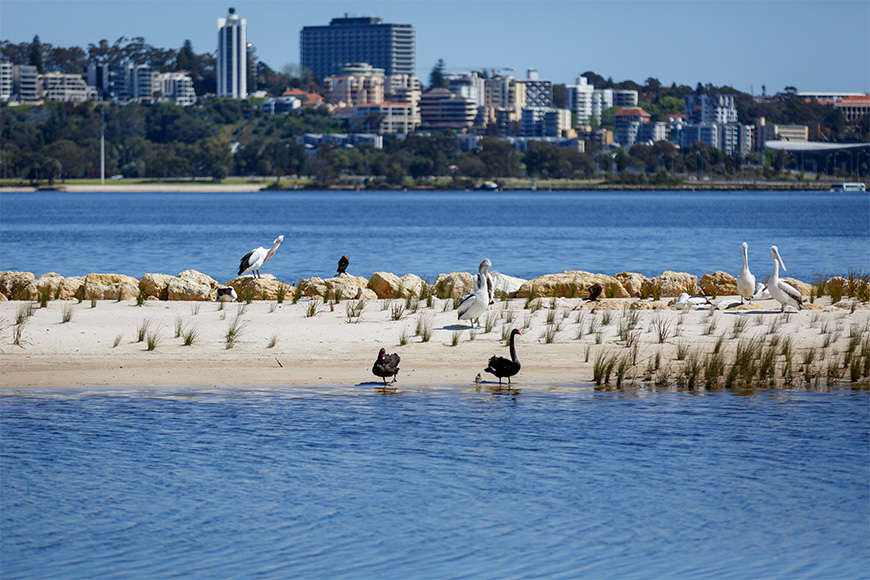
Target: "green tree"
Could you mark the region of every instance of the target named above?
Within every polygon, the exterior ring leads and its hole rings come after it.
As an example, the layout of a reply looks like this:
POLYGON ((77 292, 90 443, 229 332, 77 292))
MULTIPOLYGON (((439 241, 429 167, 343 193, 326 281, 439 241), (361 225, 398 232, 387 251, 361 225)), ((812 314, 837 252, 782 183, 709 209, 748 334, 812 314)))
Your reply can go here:
POLYGON ((437 88, 447 88, 447 81, 445 77, 445 63, 443 59, 439 59, 433 67, 430 73, 429 80, 429 85, 428 89, 431 90, 437 88))
POLYGON ((35 35, 30 45, 29 54, 29 65, 36 66, 38 73, 42 74, 44 71, 44 62, 43 47, 38 35, 35 35))

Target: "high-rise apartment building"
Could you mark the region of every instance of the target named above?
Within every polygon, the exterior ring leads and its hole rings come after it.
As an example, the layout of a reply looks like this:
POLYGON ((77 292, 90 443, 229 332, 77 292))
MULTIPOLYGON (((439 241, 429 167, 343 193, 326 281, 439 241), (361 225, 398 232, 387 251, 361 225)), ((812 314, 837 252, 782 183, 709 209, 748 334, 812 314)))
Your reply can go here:
POLYGON ((217 97, 242 99, 247 97, 247 63, 248 59, 246 33, 246 19, 240 18, 234 8, 230 8, 227 18, 218 18, 217 87, 217 97))
POLYGON ((10 100, 13 93, 13 65, 7 61, 0 61, 0 102, 4 102, 10 100))
POLYGON ((346 14, 344 18, 333 18, 328 26, 303 26, 300 36, 301 63, 304 68, 308 68, 321 81, 328 76, 337 76, 346 64, 363 62, 384 70, 386 76, 401 74, 411 75, 415 74, 415 30, 410 24, 385 24, 380 17, 348 17, 346 14))
POLYGON ((717 123, 722 124, 738 122, 737 111, 734 96, 717 94, 713 95, 698 95, 692 94, 685 97, 686 121, 691 124, 710 123, 717 123))

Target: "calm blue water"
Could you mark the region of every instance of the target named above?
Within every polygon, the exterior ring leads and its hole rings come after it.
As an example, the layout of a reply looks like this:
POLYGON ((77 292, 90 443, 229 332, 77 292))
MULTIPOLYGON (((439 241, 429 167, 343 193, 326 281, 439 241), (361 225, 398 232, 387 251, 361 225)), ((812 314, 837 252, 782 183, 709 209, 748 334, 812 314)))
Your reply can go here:
POLYGON ((749 242, 750 265, 757 276, 767 276, 773 267, 769 247, 776 243, 790 275, 810 282, 818 275, 843 274, 852 269, 870 272, 870 195, 857 193, 796 192, 568 192, 303 192, 273 193, 86 193, 0 194, 0 270, 24 270, 40 275, 52 271, 68 276, 104 271, 139 276, 151 272, 175 275, 191 267, 224 282, 235 277, 240 257, 257 246, 269 247, 273 239, 283 233, 286 241, 262 271, 294 284, 299 278, 333 276, 339 256, 350 255, 350 273, 368 277, 374 272, 414 273, 432 281, 441 272, 474 271, 483 257, 490 258, 496 271, 524 278, 576 269, 609 274, 632 270, 652 277, 667 269, 701 275, 721 269, 738 275, 742 263, 740 243, 749 242))
POLYGON ((526 389, 516 393, 430 388, 385 395, 360 386, 332 389, 168 389, 5 392, 0 399, 1 576, 6 580, 91 578, 434 579, 573 578, 798 579, 867 578, 870 563, 870 393, 845 391, 822 393, 774 390, 755 393, 599 392, 583 388, 526 389))

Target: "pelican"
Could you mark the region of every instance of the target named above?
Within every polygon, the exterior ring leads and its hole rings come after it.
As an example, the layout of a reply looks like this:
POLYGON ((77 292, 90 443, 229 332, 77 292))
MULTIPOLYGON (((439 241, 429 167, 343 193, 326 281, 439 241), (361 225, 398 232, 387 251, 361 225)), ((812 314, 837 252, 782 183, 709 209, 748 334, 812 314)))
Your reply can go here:
POLYGON ((262 246, 255 249, 248 253, 241 259, 238 274, 240 276, 249 272, 256 278, 260 278, 259 268, 267 261, 273 257, 284 237, 283 235, 279 235, 274 241, 270 250, 265 250, 262 246))
POLYGON ((489 305, 489 291, 486 283, 476 288, 475 292, 464 298, 457 308, 458 316, 458 320, 468 320, 472 321, 472 325, 479 323, 479 317, 485 312, 489 305))
POLYGON ((785 312, 785 307, 789 305, 801 310, 802 308, 802 296, 800 292, 785 282, 779 279, 779 267, 782 266, 783 272, 787 271, 779 254, 777 246, 774 245, 770 247, 774 265, 772 274, 767 281, 767 288, 771 297, 781 303, 782 307, 782 312, 785 312))
POLYGON ((752 296, 752 300, 765 300, 771 298, 766 285, 761 283, 757 283, 754 290, 754 294, 752 296))
POLYGON ((488 272, 491 267, 491 262, 489 259, 485 259, 479 264, 479 273, 473 277, 473 286, 475 291, 482 285, 486 286, 489 301, 488 304, 490 305, 494 304, 494 300, 495 280, 493 275, 488 272))
POLYGON ((689 310, 691 307, 696 306, 709 305, 711 303, 707 297, 695 296, 691 296, 683 291, 678 297, 674 305, 675 309, 680 310, 689 310))
POLYGON ((742 270, 736 280, 737 291, 741 298, 741 304, 743 304, 745 299, 751 301, 755 292, 755 276, 751 274, 748 265, 748 246, 746 242, 742 242, 743 264, 742 270))

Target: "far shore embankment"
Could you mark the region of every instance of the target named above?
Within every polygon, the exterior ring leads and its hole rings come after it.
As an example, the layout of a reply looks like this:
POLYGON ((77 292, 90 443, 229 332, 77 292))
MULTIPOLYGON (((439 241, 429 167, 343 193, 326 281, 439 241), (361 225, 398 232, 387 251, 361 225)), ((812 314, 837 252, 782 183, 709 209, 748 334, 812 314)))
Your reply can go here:
MULTIPOLYGON (((73 193, 96 192, 124 193, 171 192, 240 192, 312 190, 322 191, 467 191, 471 188, 443 182, 398 186, 380 183, 364 185, 352 182, 326 186, 315 186, 309 182, 295 183, 285 180, 277 183, 272 180, 245 181, 229 180, 225 182, 195 181, 150 181, 93 183, 61 182, 53 184, 42 184, 12 183, 0 184, 0 192, 14 192, 61 191, 73 193)), ((831 181, 761 180, 690 180, 675 184, 638 184, 618 183, 596 180, 549 180, 535 181, 517 179, 497 180, 499 191, 731 191, 829 191, 831 181)))

